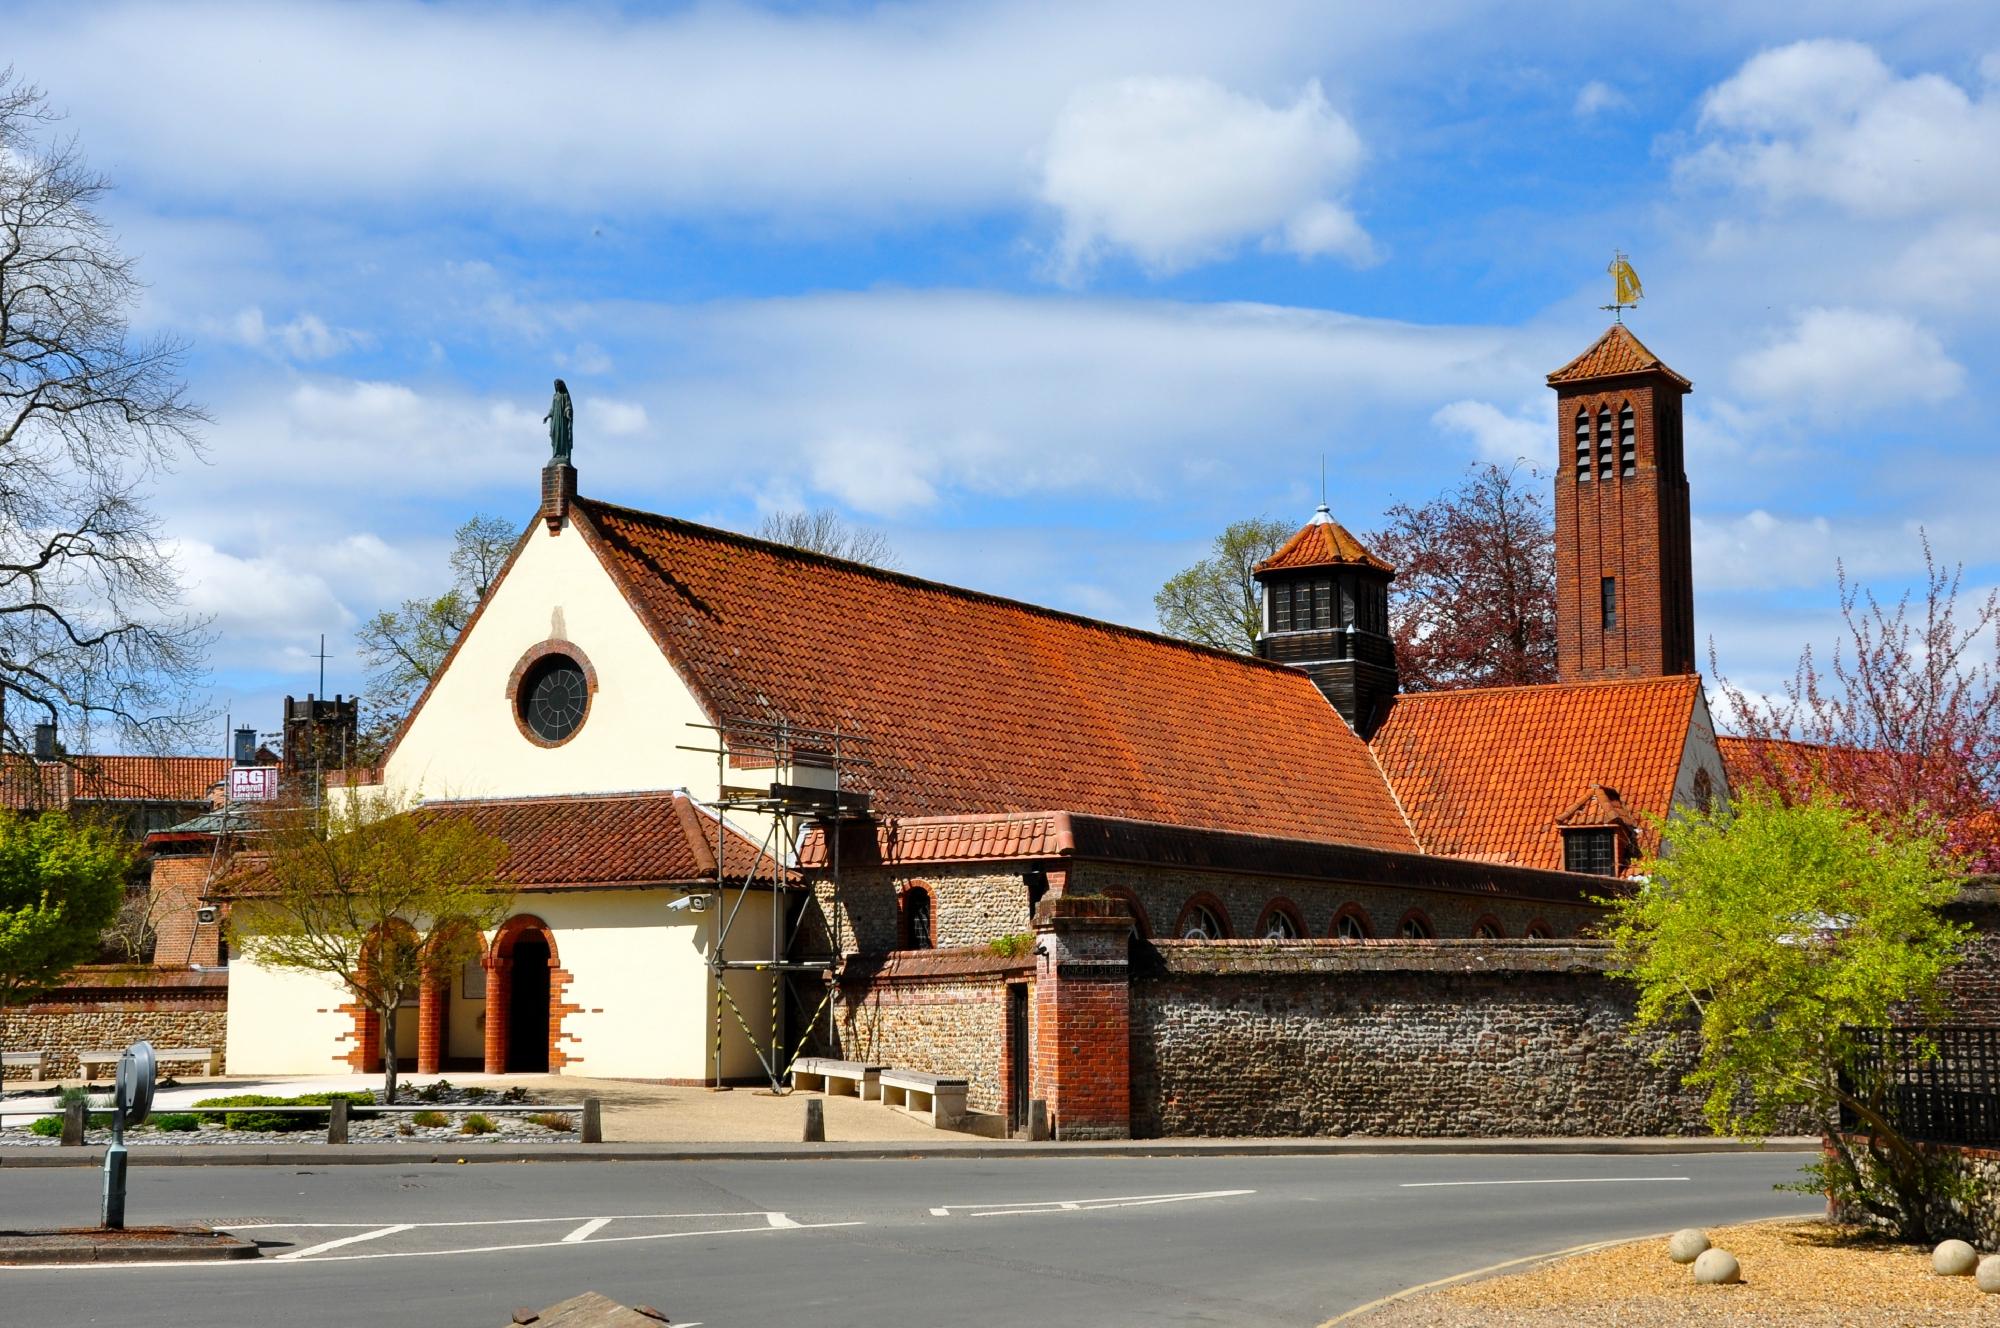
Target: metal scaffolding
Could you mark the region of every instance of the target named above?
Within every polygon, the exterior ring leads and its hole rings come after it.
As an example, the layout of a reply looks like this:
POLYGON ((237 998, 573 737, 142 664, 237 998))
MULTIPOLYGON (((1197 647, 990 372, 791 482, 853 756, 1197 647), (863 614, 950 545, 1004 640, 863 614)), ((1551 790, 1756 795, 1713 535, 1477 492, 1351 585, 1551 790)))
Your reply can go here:
POLYGON ((833 988, 830 978, 842 922, 838 826, 868 816, 869 795, 846 787, 846 770, 867 764, 854 753, 862 740, 855 735, 775 721, 744 720, 688 726, 714 735, 713 745, 680 748, 714 755, 717 765, 717 797, 704 805, 715 821, 716 900, 720 916, 712 934, 707 962, 715 988, 715 1029, 711 1052, 711 1081, 723 1083, 722 1053, 727 1009, 775 1092, 788 1092, 787 1073, 830 1005, 833 988), (799 934, 815 911, 812 891, 792 877, 805 836, 817 826, 825 835, 829 910, 823 917, 827 946, 825 954, 802 955, 799 934), (767 1035, 760 1038, 727 986, 730 972, 760 972, 770 977, 771 995, 767 1035), (739 928, 737 918, 754 892, 770 892, 770 926, 747 938, 760 953, 750 958, 729 958, 731 935, 751 929, 749 919, 739 928), (802 1021, 787 1053, 787 996, 797 995, 793 980, 807 974, 819 975, 818 1005, 802 1021), (729 844, 732 830, 759 847, 747 866, 729 844), (731 814, 762 822, 762 833, 752 835, 730 821, 731 814))

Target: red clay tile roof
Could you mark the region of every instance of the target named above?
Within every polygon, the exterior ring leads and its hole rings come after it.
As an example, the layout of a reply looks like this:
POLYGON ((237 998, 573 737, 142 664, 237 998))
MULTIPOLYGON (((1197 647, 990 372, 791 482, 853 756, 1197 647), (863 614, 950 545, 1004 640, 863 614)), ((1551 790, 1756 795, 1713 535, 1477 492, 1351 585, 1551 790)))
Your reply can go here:
POLYGON ((1655 371, 1665 374, 1685 391, 1692 388, 1691 382, 1668 367, 1622 324, 1614 324, 1592 346, 1547 377, 1550 386, 1573 382, 1655 371))
POLYGON ((13 809, 66 807, 77 801, 143 801, 197 804, 208 801, 213 787, 227 779, 231 761, 222 757, 112 755, 75 757, 63 762, 38 762, 22 757, 8 758, 0 775, 0 805, 13 809))
POLYGON ((1414 843, 1368 751, 1302 672, 1133 630, 581 498, 571 510, 627 596, 713 721, 786 721, 865 738, 849 780, 872 794, 878 812, 919 816, 1060 809, 1406 850, 1414 843))
MULTIPOLYGON (((508 855, 501 870, 502 881, 518 889, 537 890, 704 882, 715 880, 716 821, 677 793, 650 793, 510 798, 429 803, 410 814, 425 818, 460 817, 507 843, 508 855)), ((723 840, 731 880, 738 882, 754 868, 762 880, 770 880, 769 862, 760 860, 760 848, 732 828, 723 840)))
POLYGON ((1371 743, 1425 852, 1551 869, 1563 866, 1556 820, 1595 784, 1620 789, 1623 806, 1632 813, 1666 815, 1700 691, 1698 675, 1641 680, 1475 689, 1402 695, 1371 743))
POLYGON ((1331 518, 1328 507, 1321 505, 1312 519, 1271 556, 1257 564, 1253 570, 1259 574, 1274 570, 1328 566, 1361 565, 1393 573, 1394 569, 1376 557, 1349 532, 1331 518))
MULTIPOLYGON (((1544 899, 1575 903, 1603 892, 1604 879, 1480 861, 1097 816, 1051 811, 1013 815, 909 818, 893 822, 845 822, 839 846, 843 865, 926 864, 980 859, 998 861, 1047 858, 1142 864, 1195 871, 1220 871, 1305 880, 1362 882, 1383 886, 1544 899)), ((800 844, 800 867, 808 871, 828 865, 824 831, 814 828, 800 844)))

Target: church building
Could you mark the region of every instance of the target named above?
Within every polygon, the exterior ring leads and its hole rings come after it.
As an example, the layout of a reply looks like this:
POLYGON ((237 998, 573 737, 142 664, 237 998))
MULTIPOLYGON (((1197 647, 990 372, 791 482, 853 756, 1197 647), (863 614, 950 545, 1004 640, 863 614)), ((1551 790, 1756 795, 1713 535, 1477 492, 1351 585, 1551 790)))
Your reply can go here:
MULTIPOLYGON (((1554 390, 1560 681, 1540 686, 1401 693, 1387 605, 1394 572, 1322 508, 1258 568, 1264 626, 1254 655, 1240 655, 582 497, 566 459, 544 472, 539 511, 380 766, 335 781, 422 797, 427 815, 468 817, 505 841, 516 907, 477 961, 416 993, 419 1018, 403 1019, 419 1069, 545 1070, 695 1083, 762 1080, 799 1049, 894 1049, 910 1067, 971 1077, 974 1107, 1018 1117, 1052 1070, 1053 960, 1031 953, 1051 915, 1104 915, 1142 940, 1324 945, 1576 938, 1675 805, 1703 805, 1728 792, 1694 652, 1681 378, 1619 324, 1547 380, 1554 390), (893 978, 979 970, 1001 995, 943 1016, 883 998, 893 978)), ((375 1064, 374 1028, 335 985, 238 960, 231 965, 227 1063, 233 1073, 308 1073, 375 1064)))

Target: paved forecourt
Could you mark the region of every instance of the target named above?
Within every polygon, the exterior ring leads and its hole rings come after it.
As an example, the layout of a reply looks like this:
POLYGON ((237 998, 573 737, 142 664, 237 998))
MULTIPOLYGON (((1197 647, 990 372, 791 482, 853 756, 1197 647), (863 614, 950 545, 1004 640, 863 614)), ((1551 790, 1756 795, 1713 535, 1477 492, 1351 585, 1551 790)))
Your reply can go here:
MULTIPOLYGON (((464 1166, 133 1168, 130 1207, 134 1222, 205 1222, 262 1242, 266 1258, 238 1266, 0 1270, 0 1298, 22 1322, 142 1320, 154 1328, 193 1328, 238 1321, 224 1307, 283 1303, 288 1328, 345 1327, 362 1317, 440 1324, 504 1322, 514 1306, 548 1304, 585 1289, 660 1306, 678 1323, 762 1325, 802 1316, 820 1325, 989 1324, 996 1309, 1106 1325, 1176 1322, 1315 1324, 1358 1304, 1443 1275, 1586 1241, 1813 1210, 1811 1199, 1771 1189, 1799 1172, 1799 1154, 1690 1154, 1661 1156, 1098 1157, 464 1166)), ((74 1224, 94 1211, 97 1176, 87 1169, 35 1169, 5 1175, 9 1220, 24 1225, 74 1224)))

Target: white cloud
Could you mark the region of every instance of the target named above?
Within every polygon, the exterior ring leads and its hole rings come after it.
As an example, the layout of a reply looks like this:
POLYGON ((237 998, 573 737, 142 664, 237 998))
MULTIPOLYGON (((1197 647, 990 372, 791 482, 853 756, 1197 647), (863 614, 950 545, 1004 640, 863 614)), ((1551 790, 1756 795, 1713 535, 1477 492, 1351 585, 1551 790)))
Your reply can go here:
POLYGON ((1960 392, 1966 375, 1935 335, 1903 315, 1846 308, 1809 308, 1798 315, 1791 328, 1765 346, 1740 357, 1734 367, 1734 382, 1764 413, 1800 413, 1819 420, 1837 420, 1851 412, 1889 408, 1914 403, 1934 404, 1960 392))
POLYGON ((372 344, 372 337, 355 330, 329 326, 320 316, 309 312, 299 314, 287 322, 275 326, 268 323, 261 308, 252 306, 241 310, 226 320, 205 320, 203 326, 208 331, 249 349, 283 355, 295 361, 314 361, 326 359, 352 349, 372 344))
POLYGON ((1817 199, 1865 216, 1920 216, 1940 210, 1990 206, 2000 199, 2000 100, 1990 86, 1978 97, 1938 74, 1897 75, 1871 47, 1852 41, 1819 38, 1760 53, 1704 97, 1699 124, 1713 139, 1678 165, 1684 179, 1725 183, 1760 193, 1777 203, 1817 199))
POLYGON ((647 429, 648 417, 644 406, 637 403, 607 398, 587 399, 582 421, 585 428, 601 429, 606 436, 623 438, 643 433, 647 429))
POLYGON ((1592 80, 1579 89, 1573 104, 1573 114, 1580 119, 1590 119, 1607 112, 1631 110, 1633 104, 1626 95, 1601 80, 1592 80))
POLYGON ((1470 440, 1481 459, 1504 465, 1521 459, 1544 468, 1555 447, 1553 429, 1546 411, 1509 415, 1490 403, 1474 400, 1458 400, 1439 408, 1432 416, 1432 423, 1443 431, 1462 435, 1470 440))
POLYGON ((1153 272, 1172 272, 1224 254, 1245 240, 1265 237, 1301 256, 1336 254, 1361 263, 1374 256, 1369 238, 1338 198, 1352 180, 1364 154, 1360 139, 1346 119, 1332 109, 1315 80, 1288 106, 1272 106, 1199 77, 1127 78, 1081 90, 1068 101, 1050 136, 1043 161, 1040 195, 1060 215, 1059 268, 1072 275, 1108 251, 1124 250, 1153 272))

